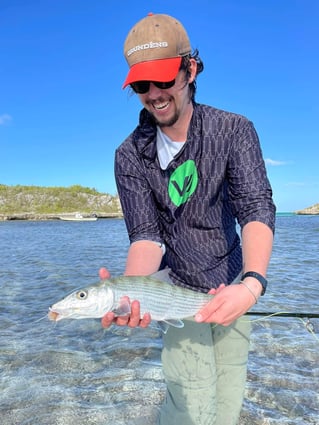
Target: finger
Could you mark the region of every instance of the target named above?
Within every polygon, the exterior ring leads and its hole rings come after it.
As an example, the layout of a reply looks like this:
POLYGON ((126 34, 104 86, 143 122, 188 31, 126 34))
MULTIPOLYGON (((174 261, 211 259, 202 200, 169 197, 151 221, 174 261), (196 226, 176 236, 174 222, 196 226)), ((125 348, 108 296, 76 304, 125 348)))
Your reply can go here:
POLYGON ((131 313, 128 325, 131 327, 134 327, 139 326, 140 322, 140 303, 136 300, 131 303, 131 313))
POLYGON ((109 312, 104 315, 101 320, 101 324, 103 328, 108 328, 113 323, 115 315, 111 312, 109 312))
POLYGON ((219 324, 223 325, 224 319, 222 319, 220 314, 219 311, 214 311, 207 315, 205 315, 201 313, 196 314, 195 319, 196 322, 201 323, 212 323, 219 324))
POLYGON ((151 315, 149 313, 145 313, 141 321, 140 322, 140 327, 144 328, 148 327, 151 322, 151 315))
POLYGON ((128 296, 123 296, 120 300, 120 304, 118 308, 117 309, 115 323, 119 326, 127 326, 130 319, 131 309, 131 305, 130 300, 128 296))
POLYGON ((212 300, 201 309, 199 311, 195 316, 195 321, 200 322, 212 322, 216 312, 219 310, 223 303, 223 300, 219 298, 221 297, 215 296, 212 300))
POLYGON ((199 312, 195 315, 195 321, 199 323, 206 322, 210 319, 209 318, 212 314, 209 315, 205 314, 206 313, 201 311, 199 312))
POLYGON ((216 288, 212 288, 208 293, 210 295, 215 295, 217 293, 217 289, 216 288))
POLYGON ((100 268, 99 273, 100 280, 101 279, 108 279, 112 276, 111 275, 108 269, 104 268, 100 268))
POLYGON ((130 315, 126 315, 124 316, 120 316, 116 317, 115 321, 116 325, 121 326, 127 326, 130 318, 130 315))
POLYGON ((223 289, 224 289, 226 285, 225 284, 221 284, 218 288, 213 288, 207 293, 211 295, 216 295, 218 293, 223 289))

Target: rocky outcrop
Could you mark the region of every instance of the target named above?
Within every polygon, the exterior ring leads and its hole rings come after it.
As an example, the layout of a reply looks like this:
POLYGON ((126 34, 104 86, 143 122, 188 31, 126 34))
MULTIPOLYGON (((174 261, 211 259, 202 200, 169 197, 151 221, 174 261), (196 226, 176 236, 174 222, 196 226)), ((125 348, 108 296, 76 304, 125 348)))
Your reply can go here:
POLYGON ((319 215, 319 204, 316 204, 312 206, 301 210, 294 212, 299 215, 319 215))
POLYGON ((78 212, 84 216, 94 215, 100 218, 122 217, 122 212, 120 202, 118 196, 98 192, 94 189, 87 188, 77 185, 69 187, 47 187, 25 186, 8 186, 0 184, 0 221, 9 220, 55 220, 64 215, 74 215, 78 212))

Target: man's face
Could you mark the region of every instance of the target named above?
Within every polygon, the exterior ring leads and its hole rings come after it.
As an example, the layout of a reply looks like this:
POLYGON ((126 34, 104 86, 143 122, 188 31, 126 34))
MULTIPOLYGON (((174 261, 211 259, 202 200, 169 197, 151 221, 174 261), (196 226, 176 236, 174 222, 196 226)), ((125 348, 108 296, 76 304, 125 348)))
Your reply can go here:
POLYGON ((138 95, 142 104, 154 118, 157 124, 158 125, 163 128, 173 126, 183 114, 190 103, 188 86, 189 82, 186 78, 186 72, 182 70, 176 75, 175 83, 171 88, 165 89, 159 88, 151 82, 150 87, 147 93, 138 95))

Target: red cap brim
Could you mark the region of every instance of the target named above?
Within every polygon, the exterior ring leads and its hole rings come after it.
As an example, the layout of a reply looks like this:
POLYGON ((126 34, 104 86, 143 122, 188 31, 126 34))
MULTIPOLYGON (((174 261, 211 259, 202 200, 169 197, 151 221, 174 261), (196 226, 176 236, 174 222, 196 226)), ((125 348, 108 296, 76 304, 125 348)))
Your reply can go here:
POLYGON ((139 81, 149 81, 166 82, 174 80, 178 73, 180 68, 182 57, 174 57, 176 58, 163 59, 141 62, 131 66, 130 70, 122 87, 123 89, 130 84, 139 81))

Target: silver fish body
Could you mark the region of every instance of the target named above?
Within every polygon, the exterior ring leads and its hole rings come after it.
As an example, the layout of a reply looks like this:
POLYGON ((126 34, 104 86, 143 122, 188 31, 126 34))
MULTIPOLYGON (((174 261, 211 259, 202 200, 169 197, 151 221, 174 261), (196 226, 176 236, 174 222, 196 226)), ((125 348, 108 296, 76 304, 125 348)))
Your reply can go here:
POLYGON ((152 319, 172 326, 183 327, 182 319, 192 317, 206 304, 214 297, 211 295, 205 294, 180 287, 170 283, 167 268, 150 276, 121 276, 101 281, 72 293, 57 303, 50 307, 48 317, 52 320, 57 321, 67 318, 79 319, 88 318, 99 318, 108 312, 113 312, 117 315, 124 315, 129 313, 129 303, 125 297, 128 297, 130 301, 137 300, 140 302, 141 317, 146 313, 150 313, 152 319))

